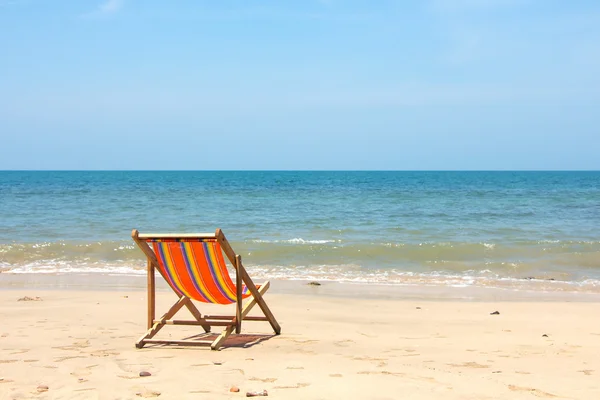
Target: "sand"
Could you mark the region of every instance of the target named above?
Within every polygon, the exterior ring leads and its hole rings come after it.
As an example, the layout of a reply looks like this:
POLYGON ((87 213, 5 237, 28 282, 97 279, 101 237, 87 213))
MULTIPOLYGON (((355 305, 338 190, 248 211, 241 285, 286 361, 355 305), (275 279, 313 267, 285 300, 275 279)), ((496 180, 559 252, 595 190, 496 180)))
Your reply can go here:
MULTIPOLYGON (((352 297, 352 287, 347 287, 346 295, 326 296, 326 285, 313 293, 310 288, 288 294, 275 290, 265 296, 282 327, 282 335, 272 336, 268 322, 248 322, 243 326, 246 334, 231 338, 219 352, 206 348, 149 346, 135 350, 134 343, 145 330, 146 295, 142 289, 118 290, 46 290, 25 287, 0 291, 0 399, 132 399, 157 396, 161 399, 243 399, 248 391, 268 391, 268 398, 287 399, 600 399, 600 301, 540 300, 534 297, 525 301, 464 301, 453 299, 421 299, 383 296, 360 299, 352 297), (240 388, 239 394, 229 392, 232 385, 240 388), (42 300, 17 301, 26 296, 42 300), (140 377, 140 371, 148 371, 152 376, 140 377)), ((162 330, 163 336, 179 339, 198 332, 197 328, 168 326, 162 330)), ((163 291, 157 295, 162 309, 175 300, 174 294, 163 291)), ((221 307, 200 306, 201 311, 222 311, 221 307)))

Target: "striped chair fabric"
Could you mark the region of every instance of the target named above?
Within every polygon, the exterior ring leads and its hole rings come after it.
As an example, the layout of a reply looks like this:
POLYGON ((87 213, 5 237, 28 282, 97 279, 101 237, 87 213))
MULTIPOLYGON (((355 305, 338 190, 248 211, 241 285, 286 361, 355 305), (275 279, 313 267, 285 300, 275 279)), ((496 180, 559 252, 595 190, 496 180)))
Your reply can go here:
MULTIPOLYGON (((227 304, 236 303, 236 286, 229 275, 220 244, 214 239, 165 239, 155 240, 147 240, 151 245, 158 260, 160 269, 170 286, 179 294, 206 303, 227 304)), ((245 284, 242 291, 244 299, 251 296, 245 284)))

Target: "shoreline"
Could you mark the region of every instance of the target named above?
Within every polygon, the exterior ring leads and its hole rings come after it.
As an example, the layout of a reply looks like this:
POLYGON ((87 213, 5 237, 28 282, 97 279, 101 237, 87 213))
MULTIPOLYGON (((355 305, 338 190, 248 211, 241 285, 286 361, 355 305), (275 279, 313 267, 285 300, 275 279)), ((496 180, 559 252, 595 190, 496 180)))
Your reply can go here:
MULTIPOLYGON (((573 291, 549 291, 541 290, 533 285, 531 289, 522 289, 474 286, 458 287, 438 285, 409 285, 366 283, 356 283, 329 281, 318 281, 319 285, 310 285, 308 280, 287 280, 271 279, 270 293, 281 295, 292 295, 341 298, 403 300, 486 302, 493 301, 503 301, 600 302, 600 293, 593 293, 573 291)), ((21 291, 25 290, 36 291, 77 291, 86 290, 98 292, 142 292, 146 290, 146 276, 90 274, 19 274, 1 273, 0 278, 0 290, 21 291)), ((169 288, 162 279, 157 279, 157 291, 170 292, 169 288)), ((255 278, 255 283, 263 281, 255 278)))

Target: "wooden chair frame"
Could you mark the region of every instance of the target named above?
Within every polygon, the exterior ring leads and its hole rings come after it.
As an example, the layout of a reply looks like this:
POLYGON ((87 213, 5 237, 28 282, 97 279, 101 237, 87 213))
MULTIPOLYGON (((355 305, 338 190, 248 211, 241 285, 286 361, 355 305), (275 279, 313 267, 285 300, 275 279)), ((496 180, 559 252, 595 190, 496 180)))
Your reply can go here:
POLYGON ((141 348, 148 344, 203 345, 210 345, 212 350, 218 350, 235 329, 236 334, 241 333, 242 321, 268 321, 276 334, 280 334, 281 328, 263 298, 270 285, 268 280, 258 288, 249 277, 242 263, 241 256, 235 253, 221 230, 217 229, 215 234, 142 234, 134 229, 131 236, 134 241, 147 257, 147 295, 148 299, 147 322, 147 331, 136 343, 136 348, 141 348), (161 239, 216 239, 224 253, 236 270, 236 315, 202 315, 189 297, 175 292, 180 299, 164 314, 156 320, 156 300, 155 271, 156 269, 168 283, 167 278, 160 269, 157 257, 145 240, 160 240, 161 239), (165 325, 201 325, 206 333, 210 332, 212 326, 225 326, 224 330, 214 341, 193 339, 183 340, 152 339, 165 325), (195 319, 191 320, 176 320, 172 318, 183 306, 187 308, 195 319), (247 315, 257 303, 265 317, 256 317, 247 315), (251 295, 245 305, 242 304, 242 291, 244 283, 251 295))

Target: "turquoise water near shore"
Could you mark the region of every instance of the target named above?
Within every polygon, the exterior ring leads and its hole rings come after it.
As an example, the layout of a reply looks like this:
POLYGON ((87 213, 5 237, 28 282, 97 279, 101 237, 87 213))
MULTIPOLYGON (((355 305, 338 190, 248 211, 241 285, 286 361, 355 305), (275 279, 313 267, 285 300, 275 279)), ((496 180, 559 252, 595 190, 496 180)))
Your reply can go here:
POLYGON ((284 279, 326 279, 339 281, 415 285, 490 286, 600 292, 600 172, 280 172, 274 171, 164 172, 58 172, 0 171, 0 269, 5 273, 83 273, 144 274, 142 253, 133 247, 129 231, 202 232, 222 228, 254 276, 284 279))

